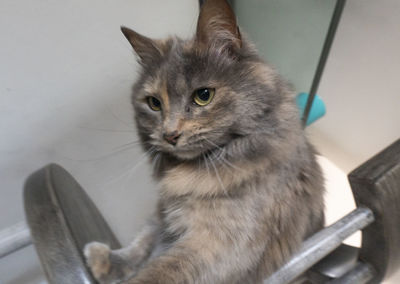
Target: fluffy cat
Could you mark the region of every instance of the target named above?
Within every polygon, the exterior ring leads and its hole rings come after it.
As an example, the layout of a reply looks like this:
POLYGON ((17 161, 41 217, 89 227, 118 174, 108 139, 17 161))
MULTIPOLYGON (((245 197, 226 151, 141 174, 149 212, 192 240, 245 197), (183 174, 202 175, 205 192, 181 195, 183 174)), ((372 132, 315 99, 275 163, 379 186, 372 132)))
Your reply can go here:
POLYGON ((305 138, 292 91, 273 69, 262 61, 253 47, 240 33, 232 10, 225 0, 207 0, 201 9, 195 36, 190 41, 172 37, 165 40, 151 40, 123 26, 122 31, 138 55, 142 71, 133 89, 132 100, 137 128, 144 150, 148 151, 154 164, 154 177, 160 182, 160 195, 156 214, 129 247, 113 251, 105 244, 91 243, 84 248, 87 262, 95 278, 101 283, 139 283, 156 284, 203 283, 208 284, 259 283, 284 263, 299 247, 305 238, 323 225, 323 179, 312 148, 305 138))

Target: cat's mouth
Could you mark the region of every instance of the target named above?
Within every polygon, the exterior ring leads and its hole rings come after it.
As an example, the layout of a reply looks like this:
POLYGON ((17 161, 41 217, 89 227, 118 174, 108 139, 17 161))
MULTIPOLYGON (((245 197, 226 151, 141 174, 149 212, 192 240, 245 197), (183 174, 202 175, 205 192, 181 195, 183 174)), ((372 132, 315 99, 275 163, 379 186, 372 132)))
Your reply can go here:
POLYGON ((168 152, 173 155, 180 159, 185 160, 191 160, 195 159, 200 156, 209 151, 211 150, 207 149, 203 149, 199 147, 194 148, 190 149, 185 147, 177 147, 168 152))
POLYGON ((214 142, 209 139, 200 139, 193 143, 180 145, 179 142, 176 146, 166 145, 165 146, 164 150, 170 154, 181 160, 193 160, 197 158, 218 156, 219 152, 223 151, 227 144, 228 144, 237 138, 242 137, 242 135, 236 135, 230 134, 229 139, 225 139, 223 144, 216 142, 214 142))
POLYGON ((183 146, 177 146, 173 148, 171 148, 167 149, 168 153, 182 160, 192 160, 201 157, 205 155, 210 156, 214 154, 223 148, 223 146, 218 146, 211 148, 198 145, 198 146, 193 147, 183 146))
POLYGON ((239 138, 241 138, 245 135, 241 134, 238 134, 232 131, 227 131, 216 137, 215 135, 212 137, 208 137, 204 135, 196 135, 188 137, 183 136, 173 145, 163 140, 158 142, 158 146, 161 151, 168 153, 168 154, 177 158, 180 160, 194 160, 198 158, 210 157, 214 157, 218 158, 219 154, 224 151, 227 145, 239 138))

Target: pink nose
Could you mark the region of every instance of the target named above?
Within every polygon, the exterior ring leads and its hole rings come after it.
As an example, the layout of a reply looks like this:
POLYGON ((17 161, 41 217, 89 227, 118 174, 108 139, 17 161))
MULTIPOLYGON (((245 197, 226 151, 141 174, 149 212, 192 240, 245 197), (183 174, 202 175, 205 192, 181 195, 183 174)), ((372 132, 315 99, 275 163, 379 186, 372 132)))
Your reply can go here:
POLYGON ((179 133, 178 131, 174 131, 169 133, 164 133, 163 136, 166 141, 170 144, 175 146, 177 144, 178 140, 182 133, 179 133))

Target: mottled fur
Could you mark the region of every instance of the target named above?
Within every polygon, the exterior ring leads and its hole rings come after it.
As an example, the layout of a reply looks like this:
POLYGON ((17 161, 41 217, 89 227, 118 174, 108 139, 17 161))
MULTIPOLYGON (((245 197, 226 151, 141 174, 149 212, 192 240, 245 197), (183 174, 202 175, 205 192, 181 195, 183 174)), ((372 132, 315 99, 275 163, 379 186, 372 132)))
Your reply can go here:
POLYGON ((105 245, 97 243, 87 245, 84 251, 94 275, 102 283, 115 283, 121 280, 125 283, 203 283, 208 284, 259 283, 285 262, 307 236, 323 225, 323 182, 319 167, 315 160, 314 151, 305 138, 300 122, 292 91, 273 69, 263 63, 252 46, 239 33, 232 11, 224 0, 208 0, 201 11, 195 39, 185 41, 175 38, 155 42, 123 27, 124 33, 139 56, 143 69, 135 85, 132 99, 138 131, 144 148, 155 162, 154 175, 159 182, 161 190, 157 213, 138 237, 128 248, 112 251, 105 245), (193 91, 204 87, 215 88, 215 97, 209 105, 201 107, 193 104, 193 91), (163 138, 163 134, 172 130, 182 133, 176 146, 169 144, 163 138), (153 96, 162 102, 162 111, 152 111, 145 100, 149 96, 153 96))

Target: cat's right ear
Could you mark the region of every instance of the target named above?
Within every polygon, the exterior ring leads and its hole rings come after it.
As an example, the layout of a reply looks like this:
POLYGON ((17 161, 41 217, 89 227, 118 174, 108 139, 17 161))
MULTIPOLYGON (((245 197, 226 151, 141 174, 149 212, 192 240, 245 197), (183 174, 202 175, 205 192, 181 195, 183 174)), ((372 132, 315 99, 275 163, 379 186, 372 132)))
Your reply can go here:
POLYGON ((232 9, 226 0, 206 0, 200 10, 197 27, 196 36, 196 41, 201 48, 211 48, 220 52, 236 50, 240 49, 242 45, 242 41, 239 29, 236 21, 236 17, 232 9))
POLYGON ((162 56, 162 52, 160 48, 157 43, 153 40, 142 35, 126 27, 121 26, 121 30, 124 35, 127 39, 139 57, 142 64, 149 64, 157 60, 162 56))

